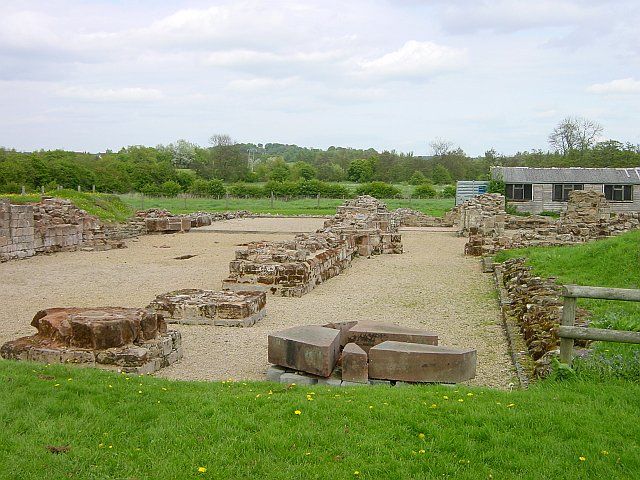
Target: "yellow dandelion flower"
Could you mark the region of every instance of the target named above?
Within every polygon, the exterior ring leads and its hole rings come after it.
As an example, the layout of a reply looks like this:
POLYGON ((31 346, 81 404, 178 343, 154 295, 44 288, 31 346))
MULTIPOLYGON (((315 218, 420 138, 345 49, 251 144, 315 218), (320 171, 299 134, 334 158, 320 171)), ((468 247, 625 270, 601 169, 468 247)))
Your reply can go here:
POLYGON ((108 385, 109 388, 113 388, 111 384, 108 385))
POLYGON ((507 405, 507 408, 510 408, 515 406, 515 404, 513 403, 511 403, 507 405))
POLYGON ((163 387, 162 388, 163 391, 167 391, 167 388, 163 387))
POLYGON ((360 475, 360 472, 356 470, 353 474, 357 476, 358 475, 360 475))
POLYGON ((61 385, 59 384, 54 384, 54 387, 58 387, 61 385))
POLYGON ((607 455, 610 453, 606 450, 602 450, 601 453, 603 455, 607 455))
POLYGON ((389 405, 388 402, 383 402, 383 405, 388 406, 389 405))
POLYGON ((443 399, 448 400, 449 398, 449 397, 445 395, 444 397, 443 395, 443 399))
POLYGON ((102 444, 101 442, 98 446, 100 447, 98 448, 103 448, 104 446, 103 442, 102 444))
POLYGON ((585 460, 586 462, 586 457, 582 456, 581 457, 580 455, 579 460, 584 462, 585 460))
POLYGON ((144 393, 140 390, 139 389, 138 394, 141 394, 144 393))
POLYGON ((257 394, 256 397, 256 398, 260 398, 261 396, 261 394, 257 394))
POLYGON ((207 471, 206 467, 198 467, 198 472, 201 473, 205 473, 207 471))
POLYGON ((295 410, 294 413, 296 415, 301 415, 301 411, 299 410, 295 410))
POLYGON ((424 449, 420 449, 419 452, 420 454, 424 454, 425 452, 425 450, 424 449))
POLYGON ((311 452, 305 452, 306 457, 307 456, 311 455, 311 452))
POLYGON ((433 409, 437 408, 437 404, 433 404, 429 407, 433 409))
POLYGON ((272 395, 273 393, 270 389, 268 392, 268 395, 272 395))
POLYGON ((469 396, 470 397, 474 395, 474 394, 470 392, 466 394, 468 395, 466 396, 469 396))
POLYGON ((109 445, 108 448, 111 449, 113 448, 113 445, 109 445))
POLYGON ((72 381, 72 378, 68 378, 67 381, 72 381))
POLYGON ((369 409, 373 409, 374 408, 373 405, 369 405, 369 409))
POLYGON ((458 402, 464 402, 464 399, 460 398, 459 400, 458 398, 458 402))
POLYGON ((423 433, 419 433, 418 436, 420 439, 424 439, 425 438, 425 434, 423 433))
POLYGON ((413 450, 410 452, 414 455, 418 454, 417 453, 415 450, 413 450))

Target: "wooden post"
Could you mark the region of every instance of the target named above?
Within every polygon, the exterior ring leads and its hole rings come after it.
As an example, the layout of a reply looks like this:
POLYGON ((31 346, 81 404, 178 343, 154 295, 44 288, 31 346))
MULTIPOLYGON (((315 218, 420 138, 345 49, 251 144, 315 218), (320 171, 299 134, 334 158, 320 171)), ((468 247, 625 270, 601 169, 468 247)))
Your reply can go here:
POLYGON ((270 203, 271 208, 273 208, 274 204, 274 192, 272 191, 271 190, 270 203))
POLYGON ((21 195, 26 195, 26 189, 24 185, 21 188, 21 195))
POLYGON ((81 192, 81 187, 79 184, 77 187, 77 191, 80 192, 81 192))
POLYGON ((318 193, 317 196, 317 207, 319 210, 320 206, 320 193, 318 193))
POLYGON ((92 193, 95 193, 96 192, 96 188, 95 184, 93 185, 92 186, 92 193))
MULTIPOLYGON (((565 297, 564 302, 561 321, 561 326, 573 326, 575 322, 576 307, 577 299, 574 297, 565 297)), ((571 366, 574 340, 570 338, 560 338, 560 361, 571 366)))

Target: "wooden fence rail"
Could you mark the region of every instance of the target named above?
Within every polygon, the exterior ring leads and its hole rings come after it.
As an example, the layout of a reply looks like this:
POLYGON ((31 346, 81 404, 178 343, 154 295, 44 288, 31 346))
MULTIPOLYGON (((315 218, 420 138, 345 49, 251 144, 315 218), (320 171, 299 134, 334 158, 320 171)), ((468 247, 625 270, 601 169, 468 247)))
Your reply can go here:
POLYGON ((640 332, 635 332, 579 327, 574 326, 575 320, 577 298, 585 298, 628 301, 640 302, 640 290, 570 285, 565 285, 562 294, 564 301, 561 323, 558 332, 560 339, 560 361, 567 364, 571 364, 573 348, 575 339, 629 343, 640 343, 640 332))

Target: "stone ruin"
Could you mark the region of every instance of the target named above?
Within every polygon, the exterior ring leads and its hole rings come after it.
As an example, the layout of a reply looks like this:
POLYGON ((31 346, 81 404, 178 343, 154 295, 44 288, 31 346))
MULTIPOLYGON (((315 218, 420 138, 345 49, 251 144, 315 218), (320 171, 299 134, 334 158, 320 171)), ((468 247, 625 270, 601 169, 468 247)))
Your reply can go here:
POLYGON ((267 371, 267 380, 285 383, 310 384, 324 384, 338 386, 377 384, 395 385, 399 382, 422 383, 457 383, 475 378, 477 355, 476 349, 456 349, 439 346, 437 334, 421 330, 374 322, 338 322, 321 326, 315 325, 294 327, 271 334, 268 338, 268 361, 273 364, 267 371))
POLYGON ((465 253, 473 256, 491 255, 501 250, 534 246, 570 245, 617 235, 640 227, 640 212, 612 214, 604 195, 598 192, 577 190, 571 192, 566 209, 558 219, 539 215, 523 216, 509 215, 504 210, 504 197, 497 194, 486 194, 473 198, 458 207, 460 216, 458 230, 461 235, 469 234, 469 240, 465 246, 465 253))
POLYGON ((12 205, 8 199, 0 199, 0 261, 25 258, 41 254, 82 249, 91 250, 105 250, 115 247, 120 248, 124 246, 121 242, 117 242, 107 239, 104 230, 97 217, 90 215, 85 211, 76 207, 68 200, 45 197, 40 203, 21 205, 12 205))
POLYGON ((397 223, 384 204, 369 196, 364 196, 347 202, 339 208, 337 214, 325 222, 323 229, 311 234, 299 234, 289 241, 271 241, 253 242, 236 251, 236 259, 230 262, 230 276, 223 281, 223 289, 236 290, 260 290, 283 296, 301 296, 309 292, 319 284, 337 275, 350 266, 352 260, 356 255, 367 256, 375 254, 402 253, 402 245, 397 223))
POLYGON ((184 289, 157 296, 155 300, 147 307, 154 310, 163 316, 168 323, 214 325, 219 326, 248 327, 255 324, 265 316, 266 295, 264 292, 252 291, 248 292, 216 291, 192 289, 184 289))
POLYGON ((31 323, 37 330, 36 334, 5 343, 0 349, 1 356, 6 359, 35 361, 49 363, 69 363, 122 371, 126 373, 147 374, 152 373, 179 360, 183 355, 180 332, 168 331, 163 316, 151 310, 145 309, 110 307, 100 308, 55 308, 43 310, 36 314, 31 323))
POLYGON ((392 213, 400 227, 453 227, 457 220, 457 216, 455 210, 445 212, 444 216, 439 217, 428 215, 422 212, 406 208, 398 208, 392 213))
MULTIPOLYGON (((536 376, 542 377, 550 373, 550 358, 559 354, 559 345, 558 328, 560 324, 563 306, 562 287, 556 283, 555 278, 548 278, 532 275, 530 266, 525 265, 526 259, 521 257, 508 260, 501 264, 495 265, 495 276, 501 299, 500 304, 504 316, 514 319, 525 343, 527 350, 533 361, 532 373, 536 376)), ((588 327, 588 312, 579 307, 576 312, 575 326, 588 327)), ((587 343, 583 340, 576 340, 576 347, 584 347, 587 343)))

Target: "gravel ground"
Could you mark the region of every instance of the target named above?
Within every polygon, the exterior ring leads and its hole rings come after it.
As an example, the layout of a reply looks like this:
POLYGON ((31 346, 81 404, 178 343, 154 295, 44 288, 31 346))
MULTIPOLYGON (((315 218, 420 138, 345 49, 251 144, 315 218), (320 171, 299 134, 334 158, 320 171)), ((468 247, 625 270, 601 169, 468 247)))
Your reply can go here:
MULTIPOLYGON (((477 348, 478 354, 478 375, 470 384, 507 388, 513 377, 505 336, 500 326, 499 313, 490 276, 481 273, 478 259, 463 257, 464 240, 449 232, 414 231, 403 232, 404 254, 355 259, 350 269, 321 285, 302 298, 268 297, 266 318, 257 325, 249 328, 202 326, 173 326, 182 332, 185 355, 183 360, 159 372, 159 376, 177 379, 215 380, 228 379, 263 379, 267 364, 267 334, 285 327, 339 320, 374 320, 427 329, 439 333, 441 345, 477 348)), ((60 306, 145 306, 158 294, 181 288, 219 289, 228 272, 228 262, 233 258, 236 245, 253 240, 290 239, 291 233, 246 234, 199 232, 195 233, 140 237, 140 241, 129 241, 127 249, 98 252, 68 252, 0 264, 0 301, 3 306, 0 316, 0 343, 35 332, 28 322, 39 309, 60 306), (174 260, 175 256, 196 254, 188 260, 174 260)), ((217 223, 227 228, 257 231, 310 231, 322 225, 322 219, 248 219, 217 223)))

